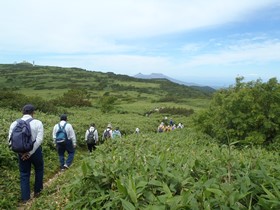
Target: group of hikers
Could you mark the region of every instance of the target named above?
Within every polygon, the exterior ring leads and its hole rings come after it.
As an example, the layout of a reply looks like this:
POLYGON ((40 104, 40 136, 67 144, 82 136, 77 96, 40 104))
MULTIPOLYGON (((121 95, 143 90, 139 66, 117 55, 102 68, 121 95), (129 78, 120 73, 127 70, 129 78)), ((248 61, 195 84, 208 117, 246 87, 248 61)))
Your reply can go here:
POLYGON ((167 132, 174 130, 178 128, 182 128, 184 127, 182 123, 178 123, 178 125, 176 125, 172 119, 172 117, 168 123, 168 119, 166 116, 163 121, 160 124, 157 129, 157 131, 158 133, 167 132))
MULTIPOLYGON (((34 197, 39 196, 43 188, 44 164, 42 146, 44 135, 44 129, 43 124, 40 120, 33 118, 35 113, 35 107, 31 104, 27 104, 22 109, 22 118, 16 120, 10 125, 8 139, 9 147, 18 154, 18 158, 20 175, 20 179, 21 199, 23 203, 28 202, 31 197, 30 184, 31 168, 33 164, 35 172, 34 197)), ((54 145, 57 151, 61 171, 68 169, 71 165, 73 161, 75 153, 75 149, 77 145, 77 141, 74 129, 70 123, 68 123, 67 114, 62 114, 58 123, 54 125, 52 135, 54 145), (64 157, 67 151, 68 156, 64 157)), ((99 141, 98 132, 94 123, 91 123, 89 127, 85 132, 85 140, 89 152, 92 153, 92 151, 96 149, 95 145, 102 143, 110 138, 113 139, 123 137, 118 126, 113 131, 111 122, 109 123, 104 131, 100 140, 99 141)), ((170 131, 176 128, 183 128, 183 126, 180 122, 177 127, 171 118, 169 122, 166 116, 158 128, 158 132, 170 131)), ((135 134, 139 134, 141 129, 137 128, 135 130, 135 134)))
MULTIPOLYGON (((43 123, 39 120, 33 118, 35 113, 35 107, 31 104, 27 104, 22 109, 22 118, 15 120, 10 126, 8 136, 8 144, 11 149, 18 154, 19 169, 20 175, 20 179, 21 199, 24 204, 29 201, 31 197, 30 183, 31 169, 33 164, 35 172, 34 197, 38 197, 43 188, 44 164, 42 146, 44 135, 44 130, 43 123)), ((53 142, 58 154, 60 167, 61 171, 68 169, 71 165, 73 161, 75 153, 75 150, 77 143, 75 132, 71 124, 67 122, 67 114, 62 114, 58 123, 54 125, 52 134, 53 142), (67 157, 65 157, 65 152, 69 153, 67 157)), ((95 145, 99 142, 97 130, 93 122, 86 131, 85 134, 85 139, 89 152, 91 152, 95 149, 95 145)), ((110 122, 103 132, 101 143, 110 138, 121 138, 122 135, 117 126, 115 130, 112 130, 112 126, 110 122)))
POLYGON ((106 129, 103 132, 102 136, 101 141, 99 141, 98 132, 94 123, 92 123, 89 128, 89 129, 86 130, 85 136, 85 140, 87 144, 88 151, 91 153, 92 151, 96 149, 96 147, 95 146, 100 143, 104 143, 104 141, 111 138, 112 139, 121 138, 122 136, 121 131, 120 133, 119 127, 116 127, 113 131, 112 126, 112 124, 110 123, 108 124, 106 129))

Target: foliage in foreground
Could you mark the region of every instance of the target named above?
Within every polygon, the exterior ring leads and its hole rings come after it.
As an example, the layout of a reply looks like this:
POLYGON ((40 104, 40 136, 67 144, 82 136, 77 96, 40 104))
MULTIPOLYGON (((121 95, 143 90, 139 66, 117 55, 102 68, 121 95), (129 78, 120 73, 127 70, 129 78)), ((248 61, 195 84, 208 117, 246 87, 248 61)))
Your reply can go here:
POLYGON ((246 148, 242 150, 235 149, 233 145, 225 145, 221 147, 203 135, 194 134, 190 130, 184 129, 169 133, 138 136, 134 136, 116 141, 108 142, 102 145, 91 155, 84 158, 83 162, 79 168, 69 170, 62 181, 53 185, 53 190, 49 189, 46 196, 40 198, 33 204, 32 209, 44 208, 53 209, 124 209, 128 210, 139 209, 255 209, 280 209, 280 176, 279 155, 260 148, 246 148))
POLYGON ((219 140, 222 143, 226 143, 229 139, 232 141, 239 141, 243 143, 261 144, 280 141, 280 96, 280 85, 275 78, 270 79, 267 83, 264 83, 259 80, 246 83, 241 81, 244 78, 237 78, 235 86, 224 90, 218 91, 213 98, 210 107, 195 118, 194 119, 194 123, 204 132, 219 140))

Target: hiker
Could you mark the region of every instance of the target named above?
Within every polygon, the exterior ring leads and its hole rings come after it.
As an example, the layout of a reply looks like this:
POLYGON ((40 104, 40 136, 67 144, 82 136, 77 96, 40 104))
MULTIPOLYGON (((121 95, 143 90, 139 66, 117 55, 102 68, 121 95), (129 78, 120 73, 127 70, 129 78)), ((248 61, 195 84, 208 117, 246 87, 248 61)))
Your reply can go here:
POLYGON ((121 138, 121 133, 119 129, 119 127, 115 127, 117 128, 112 132, 112 137, 113 139, 120 138, 121 138))
POLYGON ((164 125, 165 126, 169 125, 168 117, 166 115, 162 120, 162 122, 164 125))
POLYGON ((89 128, 89 130, 88 128, 85 134, 85 140, 87 143, 88 150, 91 154, 93 152, 91 151, 96 149, 95 145, 98 143, 98 132, 96 128, 95 129, 95 125, 96 124, 92 123, 89 128))
POLYGON ((76 138, 74 130, 71 124, 67 122, 67 115, 63 113, 60 117, 60 122, 54 126, 53 131, 53 141, 56 146, 59 158, 60 166, 61 171, 65 171, 64 170, 69 168, 73 161, 75 152, 76 144, 76 138), (62 130, 65 136, 65 140, 60 140, 57 135, 59 134, 61 130, 62 130), (68 156, 65 162, 65 160, 64 155, 67 150, 68 156))
POLYGON ((174 123, 171 117, 169 124, 171 127, 175 124, 174 123))
POLYGON ((157 133, 161 133, 164 132, 165 129, 164 122, 161 122, 159 126, 158 127, 157 131, 159 132, 157 133))
POLYGON ((137 127, 135 130, 135 134, 139 134, 140 133, 140 129, 137 127))
POLYGON ((177 127, 178 128, 183 128, 185 126, 181 123, 179 123, 177 127))
POLYGON ((170 125, 167 125, 166 127, 165 125, 164 132, 168 132, 172 130, 170 129, 172 129, 170 125))
POLYGON ((102 137, 102 142, 103 142, 108 139, 111 138, 112 138, 112 126, 110 122, 107 126, 107 127, 104 131, 102 137))
MULTIPOLYGON (((38 197, 40 193, 43 189, 44 163, 43 158, 42 147, 44 131, 43 125, 41 121, 33 118, 35 111, 35 107, 31 104, 26 104, 22 109, 23 115, 21 119, 25 121, 30 121, 29 126, 30 124, 31 136, 32 142, 34 142, 32 150, 28 152, 22 153, 18 153, 18 158, 20 175, 20 179, 21 199, 24 204, 30 199, 30 187, 31 165, 34 165, 35 174, 34 193, 34 197, 38 197)), ((9 145, 12 145, 10 140, 12 133, 18 122, 14 121, 10 126, 9 133, 9 145)))

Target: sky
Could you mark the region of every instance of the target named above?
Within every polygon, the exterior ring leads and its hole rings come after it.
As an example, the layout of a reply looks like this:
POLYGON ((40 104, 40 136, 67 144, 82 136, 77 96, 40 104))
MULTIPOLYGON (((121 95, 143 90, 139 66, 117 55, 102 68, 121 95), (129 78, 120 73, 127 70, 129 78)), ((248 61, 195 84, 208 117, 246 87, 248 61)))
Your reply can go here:
POLYGON ((75 67, 94 71, 111 72, 133 76, 139 73, 145 74, 160 73, 180 81, 212 86, 225 86, 234 85, 236 77, 244 77, 244 81, 251 81, 259 79, 265 82, 269 79, 275 77, 280 81, 280 0, 274 0, 162 0, 59 0, 10 0, 0 2, 0 64, 18 63, 25 61, 39 65, 67 67, 75 67))

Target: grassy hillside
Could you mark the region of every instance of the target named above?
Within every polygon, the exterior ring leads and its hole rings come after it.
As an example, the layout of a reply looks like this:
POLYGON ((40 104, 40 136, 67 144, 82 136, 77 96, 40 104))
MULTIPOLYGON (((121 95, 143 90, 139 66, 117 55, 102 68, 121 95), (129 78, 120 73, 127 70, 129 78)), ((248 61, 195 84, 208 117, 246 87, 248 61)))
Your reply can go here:
POLYGON ((117 75, 113 73, 106 73, 96 72, 75 68, 66 68, 47 66, 36 66, 26 63, 21 64, 7 65, 0 65, 0 89, 17 90, 21 92, 39 95, 44 97, 51 98, 61 94, 65 91, 71 88, 76 88, 85 89, 91 92, 93 97, 96 95, 101 95, 106 92, 124 98, 129 97, 136 100, 156 100, 157 97, 162 98, 168 96, 172 96, 174 100, 184 101, 184 99, 193 98, 207 98, 211 97, 212 92, 208 90, 200 90, 171 82, 167 80, 150 80, 138 79, 124 75, 117 75))
MULTIPOLYGON (((251 145, 241 148, 237 148, 235 142, 229 142, 222 145, 208 136, 194 130, 190 116, 184 113, 194 109, 194 114, 208 107, 211 96, 208 92, 199 91, 163 80, 141 80, 111 73, 90 72, 82 69, 41 66, 33 66, 29 64, 19 64, 15 65, 0 65, 0 90, 2 91, 0 113, 1 117, 0 126, 0 209, 34 209, 118 209, 123 210, 144 209, 148 210, 219 209, 280 209, 280 168, 279 164, 280 160, 279 152, 251 145), (58 158, 56 151, 52 144, 52 139, 51 135, 53 127, 59 120, 59 114, 36 111, 35 117, 43 122, 45 132, 43 146, 45 166, 44 189, 41 196, 33 200, 24 206, 19 204, 19 175, 16 154, 9 150, 7 146, 7 134, 11 122, 22 116, 20 109, 10 109, 14 106, 4 106, 11 101, 16 105, 19 100, 30 100, 45 102, 42 106, 47 106, 48 101, 65 95, 71 89, 77 89, 89 92, 91 106, 84 106, 60 107, 59 111, 65 111, 68 115, 68 120, 74 127, 77 138, 77 150, 73 165, 65 173, 59 173, 58 158), (95 122, 100 136, 107 123, 111 122, 114 128, 118 126, 125 135, 120 139, 99 145, 93 154, 89 155, 87 151, 84 137, 88 124, 95 122), (184 129, 163 133, 156 133, 157 127, 164 117, 172 118, 176 123, 181 122, 185 125, 184 129), (103 112, 99 105, 100 99, 112 96, 118 98, 108 112, 103 112), (133 134, 136 127, 140 127, 140 135, 133 134), (29 96, 38 96, 35 100, 29 96), (46 101, 39 101, 39 97, 46 101), (24 97, 18 93, 28 96, 24 97)), ((35 183, 32 175, 31 183, 35 183)))

